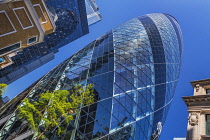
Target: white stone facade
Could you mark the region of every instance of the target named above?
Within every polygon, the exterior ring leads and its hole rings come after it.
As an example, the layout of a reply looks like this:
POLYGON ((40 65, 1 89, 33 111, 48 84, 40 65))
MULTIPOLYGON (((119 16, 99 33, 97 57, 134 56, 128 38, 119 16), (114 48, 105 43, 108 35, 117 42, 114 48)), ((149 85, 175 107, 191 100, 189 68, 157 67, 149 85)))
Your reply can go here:
POLYGON ((195 81, 191 82, 191 83, 194 89, 194 94, 193 96, 183 97, 183 99, 187 105, 189 114, 188 119, 187 133, 186 140, 210 140, 210 135, 207 135, 208 133, 206 129, 207 129, 206 122, 206 115, 209 114, 210 114, 210 94, 209 94, 205 91, 208 89, 210 89, 210 79, 207 79, 203 80, 195 81))

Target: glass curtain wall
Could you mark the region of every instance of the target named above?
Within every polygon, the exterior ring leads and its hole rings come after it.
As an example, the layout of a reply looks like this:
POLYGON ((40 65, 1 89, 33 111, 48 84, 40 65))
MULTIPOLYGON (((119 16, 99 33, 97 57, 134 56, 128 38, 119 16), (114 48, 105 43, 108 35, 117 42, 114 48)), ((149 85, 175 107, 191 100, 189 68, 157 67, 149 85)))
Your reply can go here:
MULTIPOLYGON (((27 96, 31 102, 36 101, 39 94, 47 91, 60 90, 70 90, 74 85, 79 84, 86 85, 90 83, 94 84, 94 90, 95 94, 94 101, 91 105, 81 107, 79 113, 74 116, 74 120, 70 122, 65 134, 58 136, 56 134, 46 133, 47 139, 60 139, 83 140, 99 139, 120 140, 141 140, 158 139, 165 121, 173 96, 178 79, 180 70, 182 53, 182 39, 180 27, 177 22, 172 16, 164 14, 149 14, 131 20, 113 29, 86 46, 81 50, 62 63, 47 74, 37 83, 27 96)), ((24 126, 27 126, 27 122, 16 117, 18 113, 14 112, 13 116, 10 118, 1 130, 0 139, 5 139, 9 138, 11 133, 16 133, 16 135, 21 135, 24 126)), ((24 132, 30 131, 28 127, 26 128, 24 132)), ((41 126, 38 130, 41 131, 41 126)))

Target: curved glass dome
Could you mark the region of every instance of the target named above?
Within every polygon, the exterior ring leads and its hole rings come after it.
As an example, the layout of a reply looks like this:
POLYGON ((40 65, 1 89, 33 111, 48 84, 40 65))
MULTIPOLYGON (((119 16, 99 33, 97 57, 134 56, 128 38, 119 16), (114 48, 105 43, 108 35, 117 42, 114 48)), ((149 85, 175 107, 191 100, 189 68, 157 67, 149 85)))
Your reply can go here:
MULTIPOLYGON (((60 89, 70 90, 74 84, 79 84, 86 85, 91 82, 94 86, 95 94, 95 102, 89 106, 85 106, 80 109, 80 113, 76 116, 74 121, 69 123, 68 131, 65 135, 59 136, 53 135, 49 135, 49 139, 60 139, 89 140, 93 139, 114 140, 149 140, 158 139, 165 121, 173 96, 178 79, 180 70, 182 53, 182 37, 180 28, 176 20, 170 15, 157 13, 138 17, 118 26, 84 47, 84 48, 56 67, 47 74, 32 88, 28 94, 28 98, 32 101, 36 100, 36 96, 41 93, 60 89)), ((13 127, 8 127, 10 119, 1 132, 1 139, 6 138, 9 132, 14 132, 13 127)), ((13 123, 17 123, 15 129, 22 127, 27 123, 23 120, 13 119, 13 123)), ((16 118, 15 112, 11 118, 16 118)))

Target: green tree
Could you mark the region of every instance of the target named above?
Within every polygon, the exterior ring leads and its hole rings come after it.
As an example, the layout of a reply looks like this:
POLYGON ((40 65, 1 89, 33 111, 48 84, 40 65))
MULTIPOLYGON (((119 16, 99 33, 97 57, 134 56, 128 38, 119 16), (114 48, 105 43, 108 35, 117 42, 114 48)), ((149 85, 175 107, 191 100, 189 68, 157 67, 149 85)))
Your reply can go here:
POLYGON ((65 133, 67 127, 70 121, 74 119, 73 115, 78 112, 78 108, 82 105, 88 105, 94 102, 94 93, 93 86, 94 85, 90 84, 89 85, 84 87, 84 86, 79 85, 75 86, 69 93, 67 90, 61 90, 55 91, 52 93, 42 93, 39 97, 38 101, 32 102, 30 102, 28 98, 23 99, 23 104, 18 107, 18 115, 20 119, 24 118, 28 122, 31 129, 36 132, 39 127, 43 127, 43 131, 38 133, 37 139, 42 139, 45 137, 45 133, 49 131, 54 132, 55 130, 58 136, 59 136, 64 133, 65 133))
POLYGON ((1 83, 0 86, 0 99, 2 99, 2 94, 6 91, 7 85, 8 84, 1 83))

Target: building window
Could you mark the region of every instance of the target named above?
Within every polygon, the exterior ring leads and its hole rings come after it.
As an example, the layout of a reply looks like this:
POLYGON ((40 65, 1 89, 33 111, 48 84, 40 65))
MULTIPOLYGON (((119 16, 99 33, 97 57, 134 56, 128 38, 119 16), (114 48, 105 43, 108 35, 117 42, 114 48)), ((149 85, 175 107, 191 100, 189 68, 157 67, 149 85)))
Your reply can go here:
POLYGON ((37 41, 37 36, 33 37, 28 39, 28 44, 31 44, 37 41))
POLYGON ((210 89, 206 89, 206 94, 210 94, 210 89))
POLYGON ((17 49, 21 47, 21 43, 20 42, 15 44, 14 44, 0 50, 0 55, 10 52, 17 49))
POLYGON ((1 56, 0 59, 0 63, 4 62, 4 60, 1 56))
POLYGON ((206 114, 206 135, 210 135, 210 114, 206 114))

